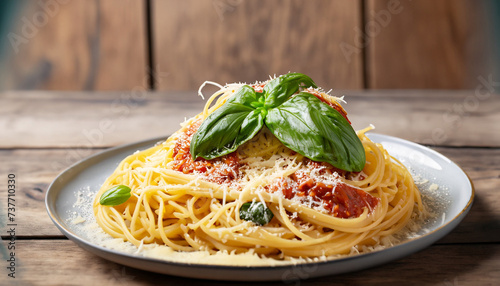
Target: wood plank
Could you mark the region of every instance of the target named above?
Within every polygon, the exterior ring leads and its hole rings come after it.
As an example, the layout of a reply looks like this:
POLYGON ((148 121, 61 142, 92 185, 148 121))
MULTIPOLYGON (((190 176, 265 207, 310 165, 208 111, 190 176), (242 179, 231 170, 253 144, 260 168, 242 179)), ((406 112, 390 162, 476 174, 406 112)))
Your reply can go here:
MULTIPOLYGON (((204 103, 195 91, 150 93, 144 92, 103 93, 67 92, 0 92, 0 148, 40 148, 51 147, 74 148, 94 148, 111 146, 168 135, 178 130, 180 123, 186 118, 201 112, 204 103)), ((436 91, 410 90, 346 91, 338 90, 333 93, 338 96, 345 95, 346 102, 345 107, 355 129, 361 129, 373 123, 376 127, 375 132, 395 136, 415 142, 433 145, 500 147, 500 112, 500 96, 496 94, 472 91, 436 91)))
POLYGON ((475 88, 479 83, 478 76, 486 77, 491 76, 498 78, 498 69, 492 65, 491 57, 496 58, 497 45, 494 43, 498 33, 495 29, 492 10, 496 4, 491 1, 485 1, 481 2, 466 0, 431 1, 433 0, 413 1, 366 0, 366 22, 363 39, 363 45, 366 49, 367 55, 367 74, 368 88, 430 88, 437 89, 441 88, 454 89, 475 88))
POLYGON ((465 149, 455 148, 442 148, 434 148, 434 149, 452 160, 460 166, 468 175, 472 181, 475 188, 475 197, 473 205, 469 213, 459 225, 448 235, 437 243, 459 243, 482 242, 500 242, 500 212, 497 207, 500 203, 500 197, 498 193, 500 186, 500 149, 489 150, 470 148, 465 149))
POLYGON ((341 88, 362 88, 362 52, 358 50, 346 58, 339 45, 351 39, 353 29, 360 25, 360 1, 333 0, 317 0, 307 6, 301 1, 270 1, 260 0, 256 1, 196 0, 183 1, 175 0, 153 0, 153 24, 155 68, 170 74, 158 86, 160 90, 185 90, 196 89, 206 80, 215 81, 223 84, 229 82, 253 82, 257 80, 266 80, 268 75, 281 74, 291 71, 309 74, 319 85, 341 88))
POLYGON ((0 147, 6 148, 29 147, 41 148, 66 147, 73 147, 86 149, 113 146, 167 135, 177 131, 184 120, 201 112, 204 104, 201 98, 194 92, 179 92, 169 95, 161 95, 157 93, 148 93, 142 92, 120 92, 94 94, 82 92, 8 92, 0 95, 0 126, 2 126, 0 147))
POLYGON ((496 123, 500 118, 500 96, 483 89, 476 91, 449 91, 427 90, 376 90, 360 92, 351 91, 343 92, 333 92, 339 95, 344 94, 347 102, 345 106, 355 129, 360 129, 372 124, 377 128, 373 132, 394 136, 421 144, 448 146, 471 146, 494 147, 500 146, 500 126, 496 123))
POLYGON ((87 90, 130 90, 136 88, 147 89, 147 52, 145 0, 107 0, 105 1, 35 1, 25 2, 24 8, 14 18, 13 27, 9 39, 18 39, 9 41, 8 54, 0 72, 0 88, 5 89, 87 90))
MULTIPOLYGON (((67 240, 17 240, 16 245, 16 256, 18 260, 18 266, 16 270, 17 278, 8 281, 9 285, 40 285, 44 284, 59 285, 89 285, 93 284, 120 285, 157 285, 159 280, 166 284, 179 285, 198 285, 202 283, 208 285, 227 285, 228 282, 214 281, 203 281, 157 274, 131 268, 107 261, 81 249, 72 242, 67 240)), ((495 244, 487 245, 464 245, 460 247, 445 245, 434 246, 395 262, 362 271, 334 276, 328 276, 304 281, 304 283, 319 285, 378 285, 382 284, 401 285, 407 285, 410 280, 412 284, 425 285, 437 284, 450 285, 495 285, 500 279, 500 260, 496 258, 500 255, 500 245, 495 244)), ((297 267, 297 273, 307 277, 312 272, 310 268, 304 269, 297 267)), ((289 284, 297 281, 284 280, 276 283, 262 282, 258 285, 275 285, 285 283, 289 284)), ((285 275, 288 280, 297 276, 285 275)), ((4 275, 6 276, 6 268, 2 267, 4 275)))
MULTIPOLYGON (((17 178, 17 192, 16 194, 18 219, 17 235, 22 236, 63 236, 55 227, 46 213, 44 202, 45 193, 49 185, 62 170, 81 159, 102 150, 102 149, 15 149, 13 150, 0 150, 0 167, 0 178, 7 178, 8 173, 14 173, 17 178)), ((500 186, 500 149, 478 148, 459 149, 455 148, 437 148, 436 150, 447 156, 461 166, 468 174, 475 184, 476 192, 475 202, 470 212, 458 227, 439 243, 500 242, 500 215, 498 190, 500 186)), ((0 202, 6 206, 7 190, 0 187, 0 202)), ((6 232, 2 231, 2 236, 6 232)))

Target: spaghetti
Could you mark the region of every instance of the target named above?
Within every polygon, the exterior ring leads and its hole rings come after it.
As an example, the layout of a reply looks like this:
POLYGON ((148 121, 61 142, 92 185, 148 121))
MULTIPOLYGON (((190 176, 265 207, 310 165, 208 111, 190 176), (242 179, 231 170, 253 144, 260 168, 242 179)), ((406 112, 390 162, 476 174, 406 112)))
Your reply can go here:
MULTIPOLYGON (((286 147, 265 127, 234 152, 211 160, 200 158, 193 160, 190 153, 190 142, 203 120, 220 107, 233 95, 240 85, 231 84, 222 88, 208 100, 203 112, 184 123, 181 129, 163 142, 149 149, 137 152, 124 159, 102 186, 94 201, 93 208, 97 222, 104 231, 112 236, 132 243, 138 247, 143 244, 154 244, 165 245, 177 251, 207 251, 212 254, 222 251, 232 254, 251 252, 264 257, 279 259, 326 257, 357 252, 364 248, 384 246, 386 240, 401 231, 423 208, 420 194, 408 170, 379 144, 372 142, 365 134, 370 128, 358 132, 366 157, 366 164, 361 172, 349 172, 338 169, 327 163, 315 162, 286 147), (274 217, 267 224, 261 225, 240 218, 240 209, 246 202, 260 202, 271 211, 274 217), (124 203, 114 206, 101 205, 98 200, 106 190, 118 185, 125 185, 131 189, 131 197, 124 203)), ((311 88, 306 90, 337 110, 347 119, 347 115, 337 99, 317 89, 311 88)), ((258 83, 251 86, 256 90, 262 89, 265 83, 258 83)))

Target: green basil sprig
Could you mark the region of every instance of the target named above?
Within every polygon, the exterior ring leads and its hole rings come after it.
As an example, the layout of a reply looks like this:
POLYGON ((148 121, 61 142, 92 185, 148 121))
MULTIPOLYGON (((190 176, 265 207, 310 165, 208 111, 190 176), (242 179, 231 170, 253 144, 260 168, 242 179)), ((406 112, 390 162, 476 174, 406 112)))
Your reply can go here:
POLYGON ((131 196, 131 190, 128 186, 122 185, 118 185, 109 189, 102 194, 100 200, 100 204, 103 205, 110 206, 114 206, 119 205, 127 201, 131 196))
POLYGON ((239 215, 241 219, 254 222, 254 223, 262 226, 270 222, 274 216, 271 210, 265 206, 262 202, 247 202, 242 205, 239 211, 239 215))
POLYGON ((272 80, 265 85, 262 93, 258 93, 250 86, 244 85, 223 105, 207 117, 193 136, 191 142, 190 151, 193 159, 200 157, 210 160, 233 152, 240 146, 255 136, 264 125, 287 147, 315 161, 326 162, 337 168, 348 171, 361 171, 365 164, 365 155, 363 146, 349 122, 337 111, 311 94, 302 92, 292 97, 300 88, 317 87, 311 78, 299 73, 290 73, 272 80))
POLYGON ((263 127, 265 118, 269 109, 278 106, 292 95, 298 91, 300 87, 316 87, 312 79, 305 75, 297 73, 290 73, 272 80, 265 86, 263 93, 258 93, 251 87, 247 85, 243 86, 219 108, 207 117, 193 136, 190 147, 190 151, 193 159, 200 157, 210 160, 233 152, 241 145, 254 137, 257 132, 263 127))

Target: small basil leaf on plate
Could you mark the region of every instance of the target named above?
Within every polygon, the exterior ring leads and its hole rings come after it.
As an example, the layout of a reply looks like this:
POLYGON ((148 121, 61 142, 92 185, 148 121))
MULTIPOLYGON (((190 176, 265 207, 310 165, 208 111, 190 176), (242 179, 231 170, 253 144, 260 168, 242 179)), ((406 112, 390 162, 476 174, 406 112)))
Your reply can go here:
POLYGON ((326 162, 337 168, 348 171, 361 171, 365 164, 366 160, 363 146, 355 131, 346 119, 337 111, 323 102, 313 95, 305 92, 301 92, 278 107, 269 110, 265 122, 270 131, 287 147, 297 152, 314 161, 326 162))
POLYGON ((235 95, 227 100, 228 101, 212 113, 204 120, 191 140, 190 151, 193 159, 200 157, 210 160, 233 152, 242 144, 249 140, 262 128, 265 114, 260 107, 256 109, 250 105, 253 102, 258 102, 258 94, 249 86, 244 86, 237 91, 235 95))
POLYGON ((103 205, 110 206, 114 206, 119 205, 127 201, 131 196, 131 190, 128 186, 122 185, 118 185, 109 189, 102 194, 100 198, 100 204, 103 205))
POLYGON ((248 202, 243 204, 240 208, 239 213, 240 218, 244 220, 251 221, 259 225, 264 225, 270 222, 274 216, 271 210, 265 206, 262 202, 248 202))
POLYGON ((292 95, 298 91, 300 87, 304 88, 311 87, 317 87, 313 80, 309 76, 299 73, 288 73, 272 80, 264 86, 265 102, 265 107, 270 108, 277 107, 283 103, 292 95))

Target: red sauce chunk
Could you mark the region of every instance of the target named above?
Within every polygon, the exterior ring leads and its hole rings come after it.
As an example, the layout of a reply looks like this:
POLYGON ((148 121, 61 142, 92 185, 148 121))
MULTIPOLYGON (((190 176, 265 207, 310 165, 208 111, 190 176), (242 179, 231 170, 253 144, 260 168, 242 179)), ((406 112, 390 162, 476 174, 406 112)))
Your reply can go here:
MULTIPOLYGON (((311 205, 320 205, 329 213, 338 218, 355 218, 360 216, 366 207, 371 212, 379 202, 379 199, 359 189, 340 181, 337 183, 329 185, 312 178, 305 171, 298 171, 290 176, 288 180, 281 178, 272 184, 270 188, 271 193, 281 190, 286 199, 292 199, 296 197, 304 203, 312 202, 311 205)), ((320 174, 323 172, 327 174, 332 171, 329 167, 319 169, 320 174)), ((311 161, 313 165, 317 165, 322 164, 311 161)), ((339 174, 330 173, 334 176, 339 176, 339 174)))
POLYGON ((172 169, 188 174, 196 173, 204 175, 205 179, 211 182, 222 184, 225 183, 229 183, 239 177, 239 169, 240 165, 236 152, 211 160, 200 158, 193 160, 190 151, 190 143, 192 137, 201 124, 201 121, 197 121, 190 125, 184 133, 180 135, 173 150, 173 158, 172 169))

